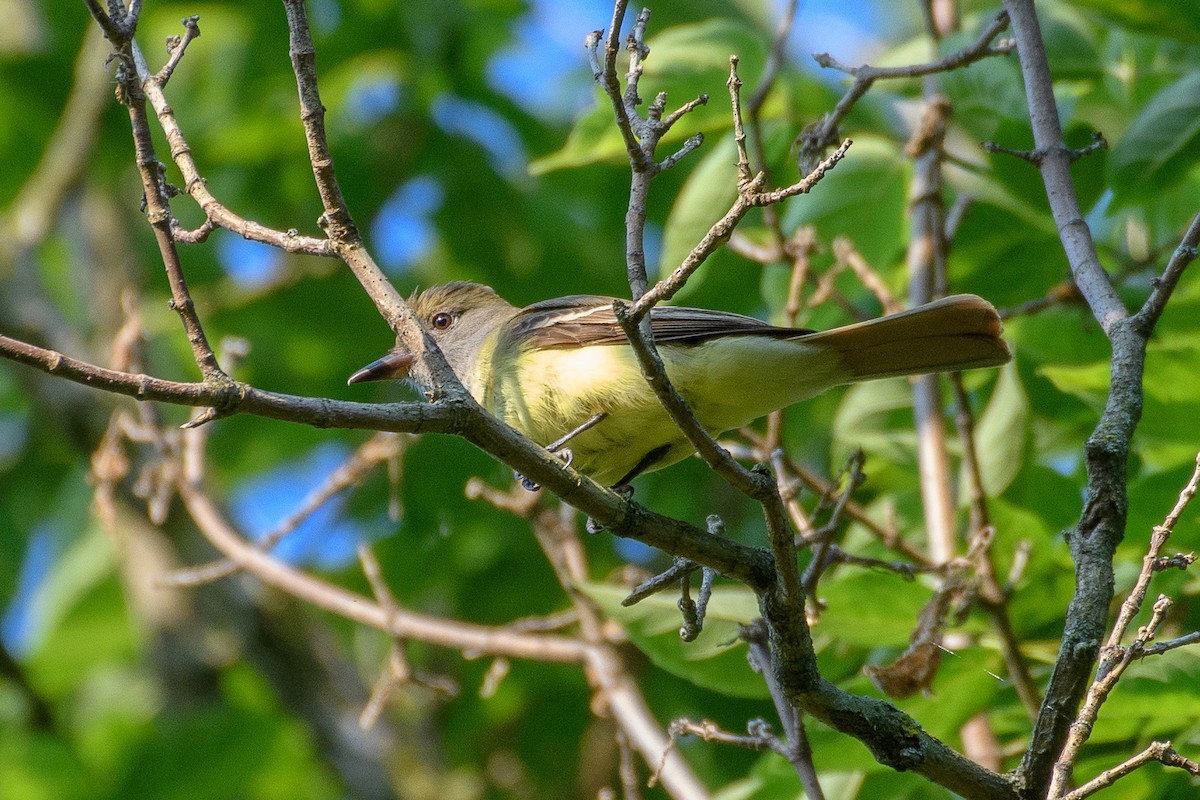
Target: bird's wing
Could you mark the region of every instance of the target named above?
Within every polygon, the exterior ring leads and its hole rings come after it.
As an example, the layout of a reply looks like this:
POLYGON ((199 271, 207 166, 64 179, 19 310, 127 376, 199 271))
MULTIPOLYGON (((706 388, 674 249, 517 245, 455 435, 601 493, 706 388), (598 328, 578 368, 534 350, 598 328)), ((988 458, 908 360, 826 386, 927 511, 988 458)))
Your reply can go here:
MULTIPOLYGON (((523 309, 509 324, 508 334, 523 346, 537 348, 572 347, 591 345, 621 345, 627 341, 613 311, 614 298, 591 295, 575 295, 536 303, 523 309)), ((776 327, 755 318, 723 311, 658 305, 651 312, 651 324, 656 343, 696 344, 718 336, 756 334, 789 339, 811 333, 807 330, 776 327)))

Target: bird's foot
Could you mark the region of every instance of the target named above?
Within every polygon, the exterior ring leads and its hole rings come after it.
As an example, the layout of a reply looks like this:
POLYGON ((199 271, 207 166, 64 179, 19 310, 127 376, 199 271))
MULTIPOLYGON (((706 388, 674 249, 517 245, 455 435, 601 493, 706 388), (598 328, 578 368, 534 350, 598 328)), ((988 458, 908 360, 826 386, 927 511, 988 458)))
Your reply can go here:
MULTIPOLYGON (((519 472, 515 472, 514 477, 527 491, 534 492, 539 491, 541 487, 536 482, 519 472)), ((572 451, 567 448, 561 448, 556 451, 550 451, 563 462, 565 468, 571 466, 574 456, 572 451)))
MULTIPOLYGON (((627 502, 631 499, 634 493, 633 487, 627 484, 622 484, 611 487, 613 491, 619 495, 627 502)), ((587 517, 585 528, 586 532, 591 535, 596 535, 607 529, 604 526, 591 517, 587 517)))

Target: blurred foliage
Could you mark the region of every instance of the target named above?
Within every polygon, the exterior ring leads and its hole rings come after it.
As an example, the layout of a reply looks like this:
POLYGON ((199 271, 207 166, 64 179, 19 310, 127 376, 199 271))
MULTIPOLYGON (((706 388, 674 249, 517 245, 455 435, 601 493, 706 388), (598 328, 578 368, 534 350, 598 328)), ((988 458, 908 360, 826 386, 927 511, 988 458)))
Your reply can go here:
MULTIPOLYGON (((611 729, 589 711, 589 687, 576 667, 517 662, 492 696, 479 696, 488 663, 416 644, 416 667, 452 675, 464 691, 452 701, 406 689, 384 716, 392 745, 373 795, 329 748, 319 720, 350 728, 387 650, 383 637, 278 598, 249 580, 147 598, 134 573, 209 559, 212 553, 174 505, 159 529, 131 514, 114 542, 90 512, 89 460, 118 401, 0 362, 0 585, 4 640, 29 686, 0 675, 0 800, 107 798, 592 797, 616 775, 611 729), (305 669, 330 678, 297 692, 305 669), (50 712, 37 723, 34 697, 50 712)), ((354 214, 403 291, 449 279, 485 280, 518 304, 566 293, 622 293, 628 173, 606 101, 592 88, 581 39, 610 20, 603 3, 567 4, 575 30, 566 46, 549 35, 548 8, 511 0, 312 0, 318 64, 338 176, 354 214)), ((1067 137, 1080 147, 1099 129, 1113 148, 1075 162, 1075 177, 1101 254, 1128 304, 1140 304, 1200 200, 1200 11, 1176 0, 1045 0, 1039 3, 1067 137)), ((1013 367, 969 376, 1002 575, 1023 541, 1032 557, 1013 588, 1011 617, 1039 680, 1049 674, 1073 578, 1061 533, 1081 508, 1081 449, 1106 398, 1108 345, 1082 305, 1058 304, 1007 322, 1013 367)), ((144 219, 124 109, 106 103, 84 174, 43 238, 0 264, 0 330, 104 364, 122 317, 116 297, 132 286, 146 329, 146 373, 185 380, 197 377, 144 219)), ((176 71, 167 92, 212 192, 236 212, 277 228, 316 234, 320 205, 312 186, 279 2, 147 2, 138 40, 156 65, 182 17, 199 13, 202 32, 176 71)), ((524 521, 462 495, 470 475, 506 486, 508 471, 461 441, 425 436, 405 453, 399 522, 386 518, 387 481, 376 475, 337 507, 341 520, 369 533, 400 603, 418 610, 487 625, 564 610, 568 603, 524 521)), ((345 387, 345 376, 389 347, 389 332, 348 272, 334 262, 247 249, 231 235, 182 249, 193 296, 211 337, 244 336, 252 346, 236 375, 264 389, 358 400, 410 397, 398 386, 345 387)), ((981 149, 983 139, 1019 148, 1032 145, 1016 57, 991 59, 937 79, 953 105, 946 201, 973 198, 951 249, 949 284, 1009 308, 1042 297, 1068 275, 1037 173, 1026 163, 981 149)), ((643 97, 666 89, 670 105, 707 92, 710 101, 676 130, 708 137, 700 151, 655 182, 650 205, 652 265, 669 272, 734 198, 726 56, 738 52, 746 85, 753 88, 769 49, 776 3, 664 0, 653 5, 643 97)), ((658 719, 708 718, 733 731, 774 712, 732 631, 755 607, 740 587, 718 584, 709 630, 692 646, 681 643, 671 597, 620 610, 619 590, 602 582, 630 559, 655 570, 665 557, 589 536, 594 600, 629 629, 628 661, 658 719)), ((842 125, 856 145, 819 188, 780 209, 785 232, 812 224, 825 247, 814 267, 828 269, 832 237, 848 235, 894 291, 904 290, 911 164, 902 156, 921 94, 918 80, 878 83, 842 125)), ((1200 447, 1200 280, 1186 275, 1148 353, 1145 408, 1130 467, 1130 522, 1118 563, 1118 593, 1133 582, 1150 530, 1173 504, 1200 447)), ((7 227, 21 188, 34 179, 74 81, 75 58, 91 23, 81 2, 9 0, 0 45, 0 214, 7 227)), ((853 448, 865 448, 868 480, 856 497, 879 520, 894 520, 913 547, 924 546, 909 392, 898 380, 840 391, 787 412, 784 444, 797 460, 833 476, 853 448)), ((854 691, 877 694, 860 669, 900 655, 932 583, 845 567, 822 580, 826 610, 813 629, 825 675, 854 691)), ((1105 708, 1077 776, 1088 778, 1157 738, 1170 738, 1187 757, 1200 757, 1198 655, 1179 651, 1134 666, 1105 708)), ((930 695, 898 704, 956 747, 962 722, 985 710, 1007 753, 1020 752, 1030 730, 983 615, 962 621, 972 645, 947 655, 930 695)), ((323 444, 348 450, 366 437, 241 417, 211 425, 209 481, 230 497, 265 475, 290 475, 323 444)), ((796 180, 792 138, 831 107, 847 82, 793 53, 763 111, 764 147, 777 183, 796 180)), ((760 514, 692 461, 639 480, 640 502, 697 523, 717 512, 734 539, 763 544, 760 514)), ((946 797, 945 791, 876 764, 860 744, 810 722, 815 759, 829 798, 946 797)), ((686 741, 677 745, 722 800, 800 797, 796 775, 782 758, 686 741)), ((722 251, 686 287, 686 302, 779 318, 789 268, 755 265, 722 251)), ((871 62, 896 64, 935 58, 917 13, 880 2, 866 19, 883 43, 871 62)), ((1106 797, 1178 798, 1189 784, 1182 774, 1150 767, 1114 787, 1106 797)), ((1195 576, 1163 574, 1154 586, 1175 598, 1168 635, 1200 628, 1195 576)), ((971 41, 998 7, 966 1, 963 31, 937 45, 943 55, 971 41)), ((891 557, 861 525, 850 525, 842 546, 865 556, 891 557)), ((325 578, 366 591, 353 561, 325 559, 325 578)), ((836 285, 862 313, 879 312, 868 292, 844 275, 836 285)), ((1172 549, 1197 548, 1200 528, 1194 512, 1177 527, 1172 549)), ((817 328, 847 321, 831 303, 799 320, 817 328)), ((185 226, 203 219, 184 197, 172 205, 185 226)), ((284 513, 301 502, 298 494, 257 500, 284 513)), ((159 409, 167 424, 184 421, 182 409, 159 409)), ((762 217, 751 216, 743 230, 762 233, 762 217)))

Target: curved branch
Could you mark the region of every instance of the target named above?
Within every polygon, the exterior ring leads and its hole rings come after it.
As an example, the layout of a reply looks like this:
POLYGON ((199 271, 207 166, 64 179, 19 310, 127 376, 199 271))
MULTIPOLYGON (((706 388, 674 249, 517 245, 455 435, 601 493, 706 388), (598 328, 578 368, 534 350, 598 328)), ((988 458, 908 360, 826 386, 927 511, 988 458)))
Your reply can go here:
POLYGON ((1012 42, 1002 42, 994 46, 990 43, 1009 26, 1009 17, 1001 11, 983 31, 973 44, 938 61, 922 64, 883 68, 866 65, 851 67, 840 63, 828 53, 814 54, 814 58, 821 67, 833 68, 853 76, 855 81, 833 110, 818 123, 801 135, 801 161, 807 161, 810 155, 819 152, 837 141, 837 127, 877 80, 919 77, 958 68, 990 56, 1007 54, 1012 48, 1012 42))
POLYGON ((103 368, 0 334, 0 356, 79 383, 117 394, 187 406, 211 406, 222 416, 242 412, 314 426, 415 433, 426 432, 457 434, 532 479, 616 534, 683 556, 760 589, 772 583, 773 563, 768 552, 734 542, 679 520, 653 513, 563 465, 562 461, 478 407, 469 396, 463 401, 444 398, 435 403, 370 404, 269 392, 235 381, 178 382, 103 368))
POLYGON ((1038 163, 1052 213, 1077 286, 1112 345, 1110 391, 1100 420, 1084 447, 1087 481, 1086 500, 1076 527, 1066 534, 1075 565, 1076 588, 1067 610, 1059 652, 1028 747, 1017 774, 1024 791, 1033 796, 1045 796, 1053 765, 1063 747, 1088 686, 1105 632, 1107 612, 1114 593, 1113 555, 1124 534, 1128 504, 1126 471, 1131 441, 1142 412, 1145 353, 1150 318, 1156 319, 1183 265, 1167 269, 1168 284, 1156 292, 1144 315, 1131 318, 1097 257, 1095 246, 1079 205, 1070 173, 1071 151, 1065 146, 1054 97, 1052 78, 1033 0, 1005 0, 1017 41, 1036 149, 1043 154, 1038 163))
POLYGON ((1066 145, 1053 91, 1053 81, 1041 32, 1032 0, 1005 0, 1017 42, 1035 147, 1042 155, 1038 165, 1045 185, 1051 211, 1071 267, 1075 282, 1104 331, 1110 334, 1115 325, 1128 316, 1128 312, 1099 261, 1090 230, 1083 216, 1070 172, 1073 152, 1066 145))
POLYGON ((1173 253, 1161 276, 1155 280, 1153 290, 1136 316, 1138 324, 1144 335, 1149 336, 1155 326, 1186 267, 1197 258, 1200 241, 1200 213, 1193 218, 1179 245, 1173 253))
POLYGON ((325 210, 318 221, 332 240, 334 251, 347 265, 403 345, 419 359, 414 376, 448 399, 469 403, 470 396, 458 380, 433 341, 422 329, 412 312, 367 250, 351 215, 337 180, 324 125, 325 108, 321 101, 317 81, 315 46, 312 39, 304 0, 283 0, 289 29, 289 52, 298 89, 301 115, 316 185, 325 210))
POLYGON ((182 480, 178 486, 180 496, 190 515, 207 539, 228 558, 263 581, 311 604, 346 618, 384 631, 396 636, 415 639, 450 648, 545 661, 578 663, 587 660, 586 645, 576 640, 552 635, 520 632, 465 623, 419 614, 402 609, 385 610, 376 600, 346 590, 286 565, 238 535, 206 493, 188 482, 182 480))

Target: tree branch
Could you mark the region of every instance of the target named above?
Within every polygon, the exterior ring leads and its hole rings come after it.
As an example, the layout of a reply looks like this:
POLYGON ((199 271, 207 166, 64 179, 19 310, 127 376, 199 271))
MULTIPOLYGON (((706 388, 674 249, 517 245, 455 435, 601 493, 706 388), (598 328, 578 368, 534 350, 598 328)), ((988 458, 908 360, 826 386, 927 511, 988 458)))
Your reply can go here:
POLYGON ((1123 603, 1101 654, 1095 679, 1088 689, 1083 707, 1072 725, 1063 750, 1056 760, 1047 796, 1053 800, 1069 794, 1069 783, 1078 753, 1090 736, 1102 705, 1128 666, 1145 653, 1147 643, 1153 638, 1172 602, 1163 595, 1155 602, 1151 621, 1139 629, 1134 641, 1123 647, 1121 642, 1133 620, 1142 608, 1150 581, 1157 570, 1161 550, 1169 538, 1183 511, 1195 495, 1200 484, 1200 455, 1198 455, 1195 470, 1161 525, 1155 527, 1137 580, 1123 603))
POLYGON ((1005 0, 1005 6, 1011 19, 1019 53, 1035 147, 1044 154, 1038 166, 1045 184, 1052 214, 1069 261, 1075 281, 1103 330, 1111 335, 1112 328, 1127 317, 1128 313, 1097 257, 1095 246, 1079 205, 1070 171, 1071 153, 1064 140, 1053 89, 1053 81, 1040 28, 1032 0, 1005 0))
MULTIPOLYGON (((132 38, 136 27, 137 16, 131 7, 129 14, 122 20, 111 19, 120 34, 114 43, 117 65, 118 99, 128 108, 135 151, 135 158, 142 181, 146 216, 155 236, 171 290, 171 306, 180 316, 196 362, 206 381, 223 382, 229 379, 220 367, 197 314, 188 287, 174 238, 163 164, 157 159, 151 134, 141 71, 144 63, 132 38)), ((114 8, 123 8, 119 3, 114 8)))
POLYGON ((1113 595, 1113 554, 1123 535, 1127 511, 1126 465, 1132 437, 1142 410, 1146 337, 1141 326, 1132 320, 1101 265, 1078 202, 1070 172, 1071 153, 1064 142, 1054 96, 1052 79, 1042 36, 1032 0, 1005 0, 1017 41, 1035 145, 1044 155, 1038 166, 1075 282, 1113 347, 1110 391, 1102 416, 1085 446, 1087 499, 1078 524, 1066 535, 1076 567, 1076 589, 1068 608, 1059 652, 1027 751, 1017 774, 1026 793, 1044 795, 1055 762, 1089 683, 1089 676, 1104 635, 1106 611, 1113 595))
POLYGON ((1147 764, 1157 761, 1167 766, 1179 767, 1192 775, 1200 777, 1200 764, 1183 757, 1171 746, 1170 742, 1154 742, 1140 753, 1117 766, 1105 771, 1095 778, 1065 795, 1063 800, 1082 800, 1111 785, 1120 778, 1147 764))
POLYGON ((1200 245, 1200 214, 1196 214, 1182 240, 1172 255, 1161 276, 1155 280, 1153 290, 1135 317, 1135 322, 1146 337, 1152 332, 1183 272, 1190 263, 1196 259, 1200 245))
POLYGON ((264 553, 238 534, 203 490, 184 480, 177 488, 188 512, 206 538, 227 557, 264 582, 304 601, 350 620, 384 631, 392 635, 419 640, 454 649, 545 661, 579 663, 587 659, 586 647, 583 643, 563 637, 526 633, 517 633, 504 628, 492 628, 423 615, 397 608, 390 614, 377 602, 301 572, 264 553))
POLYGON ((888 68, 880 68, 867 65, 852 68, 842 64, 827 53, 814 54, 814 59, 823 67, 837 69, 853 76, 856 80, 831 112, 823 117, 821 121, 803 132, 799 138, 801 164, 809 163, 827 147, 836 142, 838 126, 877 80, 920 77, 961 67, 990 56, 1005 54, 1011 51, 1014 43, 1006 41, 992 47, 991 42, 1009 26, 1008 14, 1001 12, 992 21, 973 44, 943 59, 930 63, 888 68))

